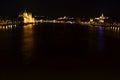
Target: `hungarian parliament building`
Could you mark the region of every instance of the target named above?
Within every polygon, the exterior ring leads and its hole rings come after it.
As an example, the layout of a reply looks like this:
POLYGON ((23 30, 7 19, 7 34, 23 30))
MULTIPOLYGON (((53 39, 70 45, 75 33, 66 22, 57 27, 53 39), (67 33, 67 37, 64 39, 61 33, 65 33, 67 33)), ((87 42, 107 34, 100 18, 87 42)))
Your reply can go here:
POLYGON ((25 10, 26 11, 21 14, 19 14, 19 17, 23 17, 23 22, 26 23, 35 23, 36 21, 34 17, 33 19, 32 13, 29 13, 25 10))

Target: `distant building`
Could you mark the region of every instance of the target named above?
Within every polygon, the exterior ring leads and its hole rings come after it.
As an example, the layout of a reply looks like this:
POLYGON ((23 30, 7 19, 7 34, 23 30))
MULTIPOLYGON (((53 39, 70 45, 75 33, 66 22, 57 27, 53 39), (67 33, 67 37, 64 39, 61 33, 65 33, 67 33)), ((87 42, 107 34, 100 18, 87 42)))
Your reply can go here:
POLYGON ((35 23, 35 18, 33 18, 31 13, 27 13, 26 9, 22 14, 19 14, 19 17, 23 17, 23 22, 26 23, 35 23))
POLYGON ((100 23, 104 23, 104 20, 107 19, 108 19, 108 17, 104 17, 103 12, 102 15, 99 17, 95 18, 96 21, 97 19, 100 23))
POLYGON ((69 17, 63 16, 65 17, 59 17, 58 20, 66 20, 64 19, 68 20, 75 19, 73 17, 69 17))

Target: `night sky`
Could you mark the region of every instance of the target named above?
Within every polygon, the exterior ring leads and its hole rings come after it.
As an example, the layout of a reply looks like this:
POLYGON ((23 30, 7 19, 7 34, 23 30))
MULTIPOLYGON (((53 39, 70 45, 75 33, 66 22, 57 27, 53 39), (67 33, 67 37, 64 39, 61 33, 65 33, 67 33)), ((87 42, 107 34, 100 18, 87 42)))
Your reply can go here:
POLYGON ((24 11, 26 8, 30 13, 31 11, 34 15, 47 16, 64 16, 62 15, 74 16, 89 17, 100 16, 102 12, 103 13, 107 16, 116 16, 120 17, 120 4, 119 6, 120 1, 118 0, 4 0, 0 2, 0 11, 1 9, 0 15, 3 16, 17 16, 19 13, 20 12, 24 11))

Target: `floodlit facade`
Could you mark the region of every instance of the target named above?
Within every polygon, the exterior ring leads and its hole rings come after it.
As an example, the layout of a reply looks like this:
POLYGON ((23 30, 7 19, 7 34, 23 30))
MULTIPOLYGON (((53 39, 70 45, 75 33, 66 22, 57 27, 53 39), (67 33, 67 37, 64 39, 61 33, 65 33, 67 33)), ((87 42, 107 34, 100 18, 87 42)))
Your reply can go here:
POLYGON ((95 19, 95 20, 99 20, 99 22, 104 23, 104 20, 107 19, 108 19, 108 17, 104 17, 103 12, 102 15, 100 17, 96 18, 95 19))
POLYGON ((35 23, 35 18, 33 18, 31 13, 27 13, 26 11, 21 15, 19 15, 19 17, 23 17, 23 22, 26 23, 35 23))

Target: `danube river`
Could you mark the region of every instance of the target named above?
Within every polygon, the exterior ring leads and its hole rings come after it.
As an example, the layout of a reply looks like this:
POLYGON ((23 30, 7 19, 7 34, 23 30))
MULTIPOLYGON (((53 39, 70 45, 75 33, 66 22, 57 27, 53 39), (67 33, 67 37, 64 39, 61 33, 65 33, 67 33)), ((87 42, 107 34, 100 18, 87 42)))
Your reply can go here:
POLYGON ((91 26, 81 26, 77 24, 46 24, 42 23, 44 24, 36 24, 38 25, 30 24, 22 26, 11 25, 5 26, 0 26, 0 70, 1 74, 0 75, 1 80, 39 80, 44 78, 46 80, 52 79, 59 80, 66 80, 70 79, 74 80, 79 79, 86 80, 98 80, 109 79, 113 76, 118 77, 120 72, 120 28, 118 27, 113 27, 91 26))

